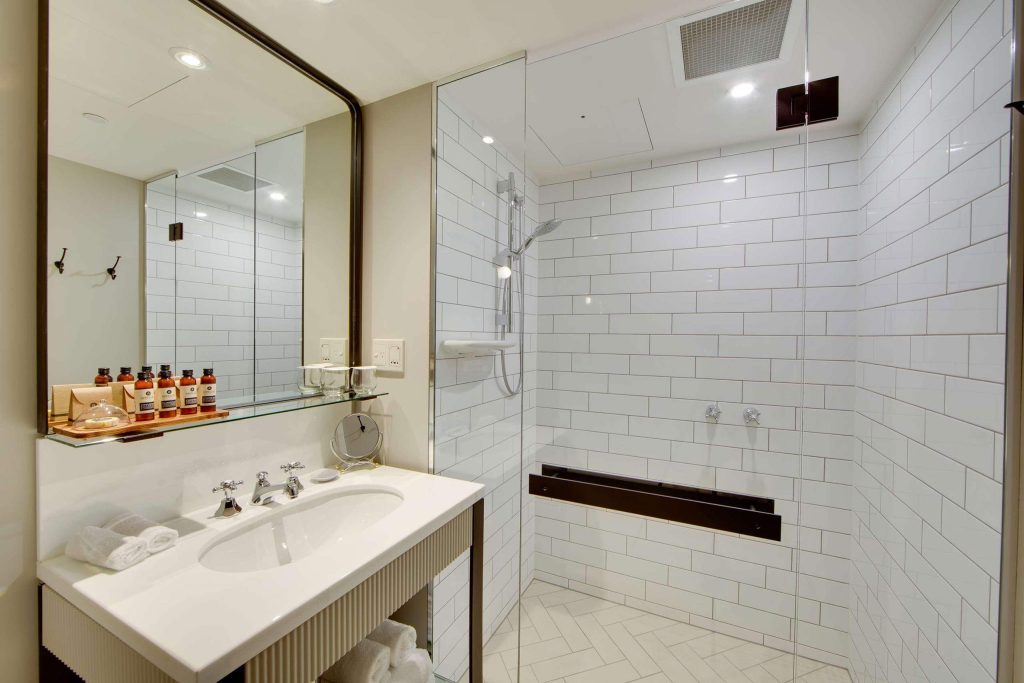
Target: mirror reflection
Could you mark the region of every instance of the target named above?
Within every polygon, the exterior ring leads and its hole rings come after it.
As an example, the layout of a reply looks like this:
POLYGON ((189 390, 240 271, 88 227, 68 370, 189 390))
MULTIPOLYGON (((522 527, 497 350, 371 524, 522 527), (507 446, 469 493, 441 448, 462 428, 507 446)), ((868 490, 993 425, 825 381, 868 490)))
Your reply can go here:
MULTIPOLYGON (((48 238, 48 375, 51 423, 69 417, 72 388, 97 384, 107 370, 111 380, 166 365, 177 384, 184 369, 199 377, 210 368, 216 378, 218 408, 299 397, 303 365, 323 362, 347 365, 351 118, 346 103, 185 0, 51 0, 50 11, 48 238)), ((132 409, 116 387, 113 403, 132 409)))

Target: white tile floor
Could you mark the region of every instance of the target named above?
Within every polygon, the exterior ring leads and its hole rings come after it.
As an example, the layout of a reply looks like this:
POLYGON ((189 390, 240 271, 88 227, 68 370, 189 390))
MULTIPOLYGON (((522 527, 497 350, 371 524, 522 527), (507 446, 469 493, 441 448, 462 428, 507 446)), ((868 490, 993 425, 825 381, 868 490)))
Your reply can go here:
POLYGON ((520 683, 747 683, 850 683, 850 677, 844 669, 790 654, 535 580, 523 595, 522 611, 514 610, 485 646, 484 683, 516 683, 516 666, 520 666, 520 683), (520 619, 523 627, 518 635, 515 626, 520 619), (797 668, 794 680, 794 658, 797 668))

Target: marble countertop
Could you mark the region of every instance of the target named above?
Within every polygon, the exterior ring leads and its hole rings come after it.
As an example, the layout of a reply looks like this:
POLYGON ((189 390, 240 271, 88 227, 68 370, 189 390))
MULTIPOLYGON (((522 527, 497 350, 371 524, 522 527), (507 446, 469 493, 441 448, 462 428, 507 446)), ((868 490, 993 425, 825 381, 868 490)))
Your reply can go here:
POLYGON ((485 490, 480 484, 382 466, 374 470, 346 474, 331 483, 316 484, 303 477, 306 489, 294 502, 279 494, 276 505, 264 507, 248 505, 248 487, 236 493, 244 512, 234 518, 214 518, 215 500, 206 508, 166 523, 182 532, 178 545, 121 572, 108 571, 61 555, 38 564, 37 575, 40 580, 175 679, 205 683, 219 680, 349 591, 482 498, 485 490), (336 541, 326 543, 309 556, 291 564, 248 572, 219 572, 200 565, 200 556, 220 535, 291 505, 344 491, 390 491, 402 495, 402 503, 380 521, 336 541))

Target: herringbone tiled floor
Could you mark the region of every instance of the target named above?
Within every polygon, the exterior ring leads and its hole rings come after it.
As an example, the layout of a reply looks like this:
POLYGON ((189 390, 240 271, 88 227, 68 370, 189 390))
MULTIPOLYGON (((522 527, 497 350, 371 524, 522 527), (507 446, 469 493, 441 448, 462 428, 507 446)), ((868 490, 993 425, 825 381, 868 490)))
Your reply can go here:
POLYGON ((850 683, 846 670, 790 654, 545 583, 534 581, 523 595, 522 610, 514 610, 485 646, 485 683, 516 683, 515 669, 520 666, 520 683, 766 683, 850 683), (523 623, 518 639, 515 626, 518 619, 523 623), (794 658, 797 669, 794 680, 794 658))

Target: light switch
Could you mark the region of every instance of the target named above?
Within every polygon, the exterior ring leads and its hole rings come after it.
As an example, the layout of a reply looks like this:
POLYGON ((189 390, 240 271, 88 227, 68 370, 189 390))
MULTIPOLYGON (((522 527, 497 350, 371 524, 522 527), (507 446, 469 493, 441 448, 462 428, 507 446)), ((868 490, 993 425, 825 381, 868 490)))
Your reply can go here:
POLYGON ((386 339, 374 339, 372 355, 373 364, 378 367, 378 371, 389 372, 404 372, 404 340, 386 339))

